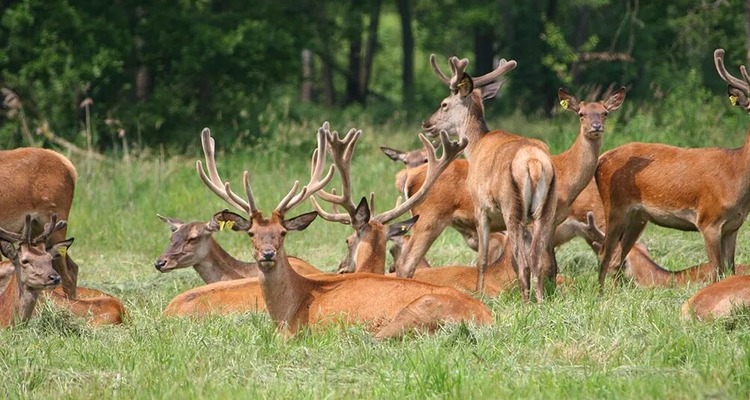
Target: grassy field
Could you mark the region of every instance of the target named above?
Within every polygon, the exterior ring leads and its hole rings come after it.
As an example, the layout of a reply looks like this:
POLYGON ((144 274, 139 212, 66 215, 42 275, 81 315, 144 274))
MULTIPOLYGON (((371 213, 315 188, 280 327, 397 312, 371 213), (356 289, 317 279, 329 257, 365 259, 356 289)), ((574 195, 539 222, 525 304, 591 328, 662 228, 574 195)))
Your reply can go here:
MULTIPOLYGON (((186 220, 205 220, 226 206, 203 186, 195 173, 200 127, 196 127, 193 155, 168 157, 157 151, 102 163, 73 158, 80 174, 69 231, 77 240, 70 251, 81 267, 80 284, 111 292, 122 300, 129 311, 129 320, 120 327, 91 328, 46 306, 32 322, 0 331, 0 398, 18 398, 298 398, 747 398, 750 390, 750 320, 739 317, 731 322, 700 323, 679 320, 679 307, 698 287, 649 290, 610 286, 601 297, 597 293, 595 256, 580 239, 557 250, 561 272, 576 279, 573 285, 560 290, 543 305, 521 306, 518 290, 487 300, 496 317, 493 327, 449 327, 433 337, 410 336, 402 341, 373 342, 360 327, 322 330, 287 341, 277 337, 267 315, 242 315, 198 321, 162 318, 161 312, 174 295, 203 283, 191 269, 161 275, 152 264, 168 243, 169 228, 156 218, 156 213, 186 220)), ((252 171, 253 187, 261 209, 270 210, 296 179, 308 179, 308 156, 319 121, 281 127, 278 136, 251 150, 222 141, 222 132, 216 132, 219 171, 237 185, 243 168, 252 171)), ((633 140, 666 142, 681 145, 741 146, 747 122, 745 114, 724 119, 703 110, 675 110, 676 120, 661 119, 652 114, 634 116, 623 110, 627 125, 611 119, 605 139, 606 149, 633 140)), ((375 191, 379 211, 395 201, 393 175, 400 167, 382 156, 376 145, 406 148, 417 146, 417 125, 405 127, 394 124, 382 126, 332 121, 332 127, 344 132, 354 124, 365 130, 352 169, 356 196, 375 191)), ((303 257, 319 268, 332 271, 345 251, 344 240, 350 228, 317 219, 307 230, 287 237, 287 253, 303 257)), ((643 236, 658 263, 677 270, 706 260, 701 236, 652 227, 643 236)), ((556 153, 570 145, 577 133, 577 118, 562 114, 549 121, 530 122, 519 116, 492 121, 490 125, 546 139, 556 153)), ((445 233, 427 254, 433 265, 473 262, 474 255, 453 231, 445 233)), ((221 233, 214 236, 240 259, 251 259, 246 235, 221 233)), ((749 235, 744 228, 738 241, 737 262, 748 262, 749 235)), ((310 210, 305 204, 297 212, 310 210)))

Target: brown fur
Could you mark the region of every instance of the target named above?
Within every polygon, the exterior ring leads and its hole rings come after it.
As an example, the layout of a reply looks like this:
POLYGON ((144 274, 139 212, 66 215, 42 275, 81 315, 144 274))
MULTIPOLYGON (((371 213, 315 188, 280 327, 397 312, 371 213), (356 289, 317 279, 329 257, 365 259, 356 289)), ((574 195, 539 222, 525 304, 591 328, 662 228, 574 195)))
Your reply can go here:
POLYGON ((98 290, 84 287, 77 287, 77 293, 78 297, 75 299, 71 299, 59 288, 49 291, 44 291, 43 296, 60 308, 65 309, 73 315, 84 319, 90 324, 95 326, 108 325, 116 325, 122 323, 126 314, 124 306, 118 299, 113 296, 98 290))
MULTIPOLYGON (((53 151, 39 148, 21 148, 0 151, 0 181, 4 187, 0 191, 0 204, 4 205, 0 211, 0 227, 12 232, 21 232, 26 214, 31 214, 34 219, 40 222, 40 227, 47 223, 52 214, 56 214, 60 220, 67 220, 73 200, 77 174, 75 168, 67 158, 53 151)), ((55 261, 54 268, 61 275, 63 288, 69 296, 75 297, 78 269, 77 265, 67 254, 66 257, 55 261)), ((50 236, 49 243, 56 243, 65 239, 66 229, 64 228, 50 236)))
POLYGON ((732 311, 740 307, 750 307, 750 276, 739 276, 731 276, 701 289, 692 296, 682 305, 681 312, 683 318, 688 318, 693 317, 699 320, 709 320, 729 316, 732 311))

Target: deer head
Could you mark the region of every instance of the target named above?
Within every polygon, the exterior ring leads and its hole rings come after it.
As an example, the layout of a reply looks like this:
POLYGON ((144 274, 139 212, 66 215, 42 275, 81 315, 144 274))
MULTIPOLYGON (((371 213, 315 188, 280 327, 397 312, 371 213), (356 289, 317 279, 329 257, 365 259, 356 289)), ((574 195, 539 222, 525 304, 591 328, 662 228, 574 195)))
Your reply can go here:
POLYGON ((45 224, 43 232, 36 237, 32 236, 33 223, 31 215, 26 214, 24 226, 21 233, 8 232, 0 227, 0 249, 3 255, 12 261, 16 269, 20 283, 31 289, 38 290, 54 287, 60 284, 62 278, 52 267, 53 254, 62 254, 72 244, 73 238, 56 244, 47 249, 46 242, 52 233, 65 227, 67 222, 57 220, 56 214, 52 215, 50 223, 45 224))
POLYGON ((186 223, 178 219, 166 217, 157 214, 158 218, 170 226, 172 233, 170 237, 170 245, 154 263, 155 268, 161 272, 165 272, 181 268, 187 268, 199 263, 206 258, 211 250, 212 234, 218 230, 218 224, 213 220, 207 223, 197 222, 186 223))
POLYGON ((384 154, 394 161, 398 162, 399 161, 403 162, 406 168, 414 168, 427 163, 428 159, 427 150, 423 148, 424 149, 415 150, 407 152, 398 150, 383 146, 380 147, 384 154))
POLYGON ((452 135, 458 135, 468 118, 472 117, 478 117, 483 120, 483 100, 494 97, 504 82, 496 82, 502 75, 515 68, 517 64, 514 60, 508 61, 502 59, 495 70, 480 77, 473 78, 464 72, 469 62, 467 58, 459 60, 456 56, 448 58, 451 71, 451 77, 446 76, 437 65, 436 56, 432 53, 430 60, 433 71, 438 78, 450 88, 450 95, 441 101, 440 107, 432 115, 428 120, 423 122, 423 129, 430 135, 434 136, 443 129, 452 135))
POLYGON ((286 255, 283 248, 284 238, 287 232, 303 230, 318 216, 316 212, 306 213, 294 218, 286 219, 284 215, 321 189, 332 179, 335 167, 331 166, 327 174, 323 175, 325 165, 326 137, 325 132, 328 128, 327 121, 318 131, 318 145, 312 155, 311 178, 307 185, 299 189, 299 180, 295 182, 290 190, 273 211, 269 217, 265 217, 261 211, 257 208, 250 183, 249 172, 245 170, 243 177, 246 198, 244 199, 232 191, 228 182, 224 183, 218 173, 215 160, 215 144, 207 127, 201 134, 203 151, 205 156, 208 172, 204 171, 200 159, 196 164, 199 176, 206 186, 229 204, 247 214, 249 218, 224 210, 214 215, 211 223, 222 229, 229 227, 234 231, 244 231, 250 236, 253 247, 253 255, 261 271, 267 272, 274 268, 280 260, 287 264, 286 255))
POLYGON ((565 109, 577 114, 580 120, 580 133, 590 140, 597 140, 601 139, 609 112, 618 109, 623 103, 625 96, 625 88, 621 87, 610 96, 607 100, 603 101, 591 102, 579 101, 565 90, 560 87, 558 94, 561 106, 565 109))
POLYGON ((750 113, 750 78, 744 65, 739 66, 742 79, 737 78, 731 75, 726 69, 723 58, 725 53, 724 49, 715 49, 714 56, 715 66, 719 75, 728 85, 727 90, 731 104, 743 108, 746 112, 750 113))

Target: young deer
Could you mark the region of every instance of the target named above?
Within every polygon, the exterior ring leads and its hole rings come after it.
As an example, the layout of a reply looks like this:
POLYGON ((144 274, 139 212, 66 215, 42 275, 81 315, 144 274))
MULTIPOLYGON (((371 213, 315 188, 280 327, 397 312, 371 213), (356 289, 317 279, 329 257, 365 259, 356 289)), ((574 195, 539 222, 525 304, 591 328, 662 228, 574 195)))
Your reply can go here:
MULTIPOLYGON (((365 323, 378 339, 401 336, 404 331, 414 329, 434 329, 438 324, 473 320, 484 325, 492 322, 490 310, 482 303, 453 289, 434 286, 404 279, 397 279, 369 274, 328 275, 309 277, 303 277, 290 268, 284 249, 284 241, 286 232, 304 230, 317 216, 316 211, 288 219, 284 217, 288 212, 322 188, 331 180, 335 167, 331 166, 328 174, 323 177, 325 161, 327 122, 318 132, 318 147, 314 153, 310 182, 300 190, 297 181, 268 218, 257 208, 249 181, 249 172, 244 173, 245 199, 232 192, 228 184, 224 184, 216 169, 213 140, 208 129, 203 129, 202 140, 208 175, 199 160, 197 166, 202 181, 218 196, 231 205, 247 213, 249 220, 230 212, 220 212, 216 220, 231 222, 231 230, 249 233, 253 247, 253 253, 260 270, 259 280, 267 310, 280 331, 293 335, 307 326, 330 322, 365 323)), ((453 146, 443 134, 444 147, 453 146)))
MULTIPOLYGON (((0 180, 3 186, 0 192, 0 227, 11 232, 20 232, 25 225, 24 215, 31 214, 35 222, 33 234, 40 233, 43 224, 49 222, 49 215, 56 214, 60 220, 67 220, 73 200, 77 175, 75 168, 67 158, 53 151, 39 148, 20 148, 12 150, 0 150, 0 180)), ((54 261, 53 267, 61 277, 63 289, 68 296, 75 298, 77 281, 78 265, 67 255, 54 261)), ((48 237, 48 245, 63 241, 66 236, 66 226, 48 237)))
MULTIPOLYGON (((206 223, 197 221, 185 223, 180 220, 157 215, 162 221, 170 225, 172 232, 169 246, 154 264, 156 269, 162 273, 182 268, 193 267, 206 284, 222 281, 254 277, 258 277, 258 268, 256 263, 249 263, 241 261, 233 257, 213 238, 213 234, 219 230, 220 226, 214 219, 206 223)), ((298 272, 304 275, 324 273, 301 259, 290 256, 289 260, 292 267, 298 272)))
POLYGON ((684 303, 681 308, 682 317, 686 319, 693 317, 699 320, 709 320, 729 316, 733 311, 742 307, 750 307, 750 276, 729 276, 722 280, 705 287, 699 290, 684 303))
POLYGON ((322 209, 314 197, 310 197, 313 205, 320 216, 329 221, 350 225, 355 231, 347 238, 348 252, 339 268, 339 272, 347 272, 351 271, 376 273, 381 275, 385 274, 385 250, 388 239, 402 235, 418 220, 417 216, 402 222, 386 225, 420 203, 426 196, 432 186, 451 161, 463 150, 463 146, 447 146, 440 160, 436 159, 435 148, 427 142, 424 143, 424 154, 428 161, 425 184, 404 203, 400 203, 390 210, 375 215, 371 200, 370 206, 364 197, 357 206, 353 201, 351 191, 351 158, 362 131, 351 129, 342 140, 337 132, 325 131, 332 159, 341 176, 342 186, 342 194, 338 195, 321 190, 316 195, 334 206, 334 213, 329 213, 322 209), (338 212, 337 206, 342 207, 346 212, 338 212))
MULTIPOLYGON (((5 289, 0 296, 0 326, 6 327, 18 322, 26 321, 31 318, 39 296, 42 290, 51 288, 60 284, 62 277, 52 268, 53 258, 46 248, 46 241, 55 231, 65 228, 66 221, 57 221, 57 216, 53 214, 42 233, 34 238, 32 234, 32 216, 27 214, 20 234, 7 231, 0 227, 0 249, 3 255, 11 261, 14 267, 14 272, 10 277, 5 289)), ((68 240, 50 246, 50 252, 58 252, 69 245, 68 240)))
POLYGON ((450 88, 451 94, 441 102, 440 108, 423 124, 423 129, 432 135, 442 130, 469 140, 465 153, 468 161, 467 186, 473 201, 477 223, 478 252, 477 263, 479 270, 476 289, 481 292, 484 287, 484 277, 488 264, 488 245, 491 231, 507 230, 513 263, 517 268, 523 301, 528 301, 531 280, 530 271, 536 278, 535 294, 538 302, 543 300, 543 271, 556 272, 554 253, 550 245, 556 206, 556 184, 554 167, 547 146, 540 141, 519 136, 501 130, 491 131, 487 128, 484 118, 483 98, 494 97, 500 85, 495 82, 501 75, 516 67, 516 62, 502 60, 497 69, 483 76, 474 79, 464 72, 468 59, 449 58, 453 76, 449 78, 439 70, 433 54, 430 59, 435 74, 450 88))
MULTIPOLYGON (((606 235, 601 253, 599 283, 602 288, 608 271, 621 269, 625 257, 649 221, 661 226, 688 231, 701 231, 705 244, 709 263, 714 269, 714 279, 721 273, 734 271, 734 259, 737 231, 745 220, 750 207, 750 135, 748 135, 743 146, 736 149, 712 148, 680 148, 662 144, 644 143, 630 143, 604 153, 597 164, 596 179, 606 215, 606 235)), ((734 104, 750 112, 750 80, 743 65, 741 70, 744 80, 733 77, 727 71, 723 64, 724 49, 717 49, 714 53, 715 66, 722 79, 728 83, 728 92, 734 104)))

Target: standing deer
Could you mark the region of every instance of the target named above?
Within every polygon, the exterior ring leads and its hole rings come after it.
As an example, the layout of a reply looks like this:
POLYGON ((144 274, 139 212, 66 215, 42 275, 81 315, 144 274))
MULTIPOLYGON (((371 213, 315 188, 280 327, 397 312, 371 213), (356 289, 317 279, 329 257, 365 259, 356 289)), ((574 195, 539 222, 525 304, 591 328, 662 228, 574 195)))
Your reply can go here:
POLYGON ((686 319, 693 317, 699 320, 710 320, 728 316, 737 309, 750 307, 750 276, 744 276, 739 275, 726 277, 722 280, 705 287, 699 290, 684 303, 681 308, 682 317, 686 319))
MULTIPOLYGON (((553 155, 552 160, 556 173, 556 188, 557 202, 555 226, 559 226, 569 216, 573 203, 578 196, 593 180, 605 125, 609 112, 618 109, 624 100, 625 89, 621 88, 610 96, 606 101, 594 102, 580 102, 563 89, 559 90, 560 102, 563 108, 576 113, 580 119, 579 134, 570 149, 558 155, 553 155)), ((412 215, 420 214, 422 221, 415 224, 413 234, 414 239, 404 253, 404 258, 396 263, 408 276, 412 276, 415 264, 422 259, 433 242, 449 224, 460 232, 469 246, 476 251, 476 226, 472 202, 469 194, 454 188, 465 186, 468 167, 466 160, 455 160, 435 185, 422 205, 415 206, 412 215)), ((420 187, 423 172, 416 167, 423 154, 423 150, 406 152, 380 147, 392 160, 403 160, 408 169, 398 174, 397 185, 399 189, 404 187, 409 191, 414 191, 420 187)), ((502 250, 491 247, 491 253, 499 254, 502 250)), ((497 257, 489 257, 491 264, 497 257)), ((561 241, 555 240, 554 245, 560 245, 561 241)), ((585 216, 581 221, 585 223, 585 216)))
MULTIPOLYGON (((187 268, 192 266, 206 284, 222 281, 254 277, 258 277, 258 268, 256 263, 249 263, 241 261, 233 257, 213 238, 213 234, 219 230, 220 226, 214 219, 206 223, 197 221, 186 223, 180 220, 156 215, 164 222, 170 225, 172 232, 169 246, 162 254, 154 264, 156 269, 162 273, 182 268, 187 268)), ((290 256, 289 260, 292 267, 298 272, 304 275, 323 273, 321 271, 301 259, 290 256)))
POLYGON ((472 78, 464 72, 468 59, 449 58, 452 74, 449 79, 437 66, 435 56, 431 55, 430 61, 436 76, 449 87, 451 94, 441 102, 440 108, 422 125, 426 132, 434 134, 442 130, 466 139, 469 143, 465 151, 468 162, 467 187, 472 196, 477 224, 478 252, 477 263, 479 270, 476 289, 481 292, 484 287, 484 277, 488 264, 490 231, 507 230, 513 263, 518 273, 523 301, 528 301, 532 272, 536 279, 535 293, 538 302, 543 300, 543 270, 556 272, 554 257, 550 244, 556 208, 555 190, 556 184, 554 167, 547 146, 540 141, 519 136, 500 130, 492 131, 488 129, 484 119, 483 99, 494 96, 501 85, 494 82, 502 75, 516 67, 516 62, 502 60, 497 69, 481 77, 472 78))
MULTIPOLYGON (((743 146, 736 149, 712 148, 680 148, 662 144, 644 143, 630 143, 604 153, 597 164, 596 179, 606 215, 606 235, 600 255, 599 284, 603 288, 608 271, 619 271, 624 261, 624 255, 631 249, 649 221, 661 226, 688 231, 700 231, 704 240, 709 263, 714 269, 714 280, 721 273, 734 273, 734 259, 737 231, 745 220, 750 209, 750 135, 748 135, 743 146)), ((723 61, 724 49, 717 49, 714 53, 715 66, 719 74, 728 85, 728 92, 734 104, 750 112, 750 81, 744 66, 740 67, 743 79, 735 78, 727 72, 723 61)))
MULTIPOLYGON (((62 278, 52 267, 53 257, 47 250, 46 243, 50 236, 56 231, 64 228, 66 222, 57 220, 56 215, 52 215, 41 234, 37 236, 32 236, 32 216, 27 214, 20 234, 0 228, 0 249, 5 257, 11 260, 15 270, 0 297, 0 326, 6 327, 18 322, 26 321, 31 318, 39 296, 42 290, 54 287, 60 284, 62 278)), ((70 242, 64 241, 50 247, 50 252, 57 252, 64 247, 69 246, 70 242)))
MULTIPOLYGON (((51 150, 35 148, 21 148, 0 151, 0 182, 3 182, 0 191, 0 227, 11 232, 20 232, 24 226, 24 219, 27 214, 31 214, 34 220, 41 224, 34 226, 34 233, 39 234, 42 225, 49 222, 51 214, 55 214, 62 220, 67 220, 73 200, 77 174, 75 168, 67 158, 51 150)), ((54 268, 61 277, 64 292, 72 298, 76 297, 78 265, 67 255, 54 261, 54 268)), ((48 246, 66 239, 66 226, 48 237, 48 246)))
MULTIPOLYGON (((231 230, 249 233, 253 247, 253 255, 260 269, 259 281, 268 312, 280 331, 293 335, 306 326, 333 322, 364 323, 374 332, 377 339, 399 336, 411 329, 431 330, 442 323, 472 320, 485 325, 492 321, 491 313, 484 304, 453 289, 434 286, 404 279, 397 279, 369 274, 357 274, 305 277, 298 274, 290 268, 284 249, 284 241, 286 232, 304 230, 317 216, 316 211, 288 219, 284 217, 288 212, 322 188, 331 180, 335 168, 333 165, 324 177, 327 122, 318 130, 318 146, 313 155, 311 179, 301 190, 297 181, 268 218, 256 207, 248 172, 244 172, 245 199, 232 192, 228 184, 223 183, 216 169, 213 140, 208 129, 202 132, 202 142, 208 173, 204 171, 202 163, 198 160, 197 167, 202 181, 218 196, 231 205, 247 213, 250 219, 228 212, 223 212, 216 218, 220 221, 232 221, 231 230)), ((442 135, 444 149, 451 145, 446 135, 442 135)), ((422 137, 423 143, 428 143, 426 138, 422 137)))

